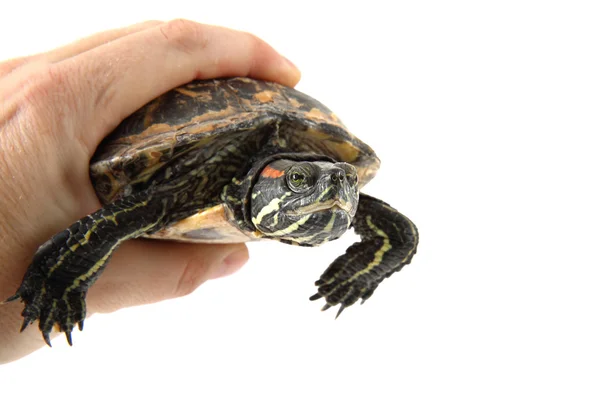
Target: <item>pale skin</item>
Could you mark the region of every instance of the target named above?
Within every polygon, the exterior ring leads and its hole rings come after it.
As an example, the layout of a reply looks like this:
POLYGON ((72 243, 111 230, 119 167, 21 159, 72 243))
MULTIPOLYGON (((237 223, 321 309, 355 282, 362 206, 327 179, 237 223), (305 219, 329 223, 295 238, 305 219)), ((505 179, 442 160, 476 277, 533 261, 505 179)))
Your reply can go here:
MULTIPOLYGON (((101 206, 90 183, 88 168, 90 158, 102 139, 116 127, 121 120, 163 92, 192 80, 229 76, 248 76, 293 86, 301 79, 298 69, 266 43, 250 34, 183 20, 169 22, 153 21, 100 33, 46 53, 0 62, 0 178, 0 301, 15 293, 37 247, 53 235, 101 206)), ((135 239, 126 243, 117 250, 109 266, 87 295, 88 314, 112 312, 125 307, 151 303, 188 294, 205 281, 227 275, 239 269, 248 259, 247 248, 242 244, 218 245, 183 244, 135 239)), ((35 324, 20 334, 22 303, 0 304, 0 363, 16 360, 46 345, 35 324)))

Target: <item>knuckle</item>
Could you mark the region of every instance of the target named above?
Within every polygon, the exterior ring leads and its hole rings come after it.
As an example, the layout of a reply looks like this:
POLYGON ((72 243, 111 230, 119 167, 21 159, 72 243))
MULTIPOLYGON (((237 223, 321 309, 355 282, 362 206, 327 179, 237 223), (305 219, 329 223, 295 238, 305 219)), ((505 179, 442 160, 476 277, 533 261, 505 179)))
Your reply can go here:
POLYGON ((251 55, 253 56, 264 53, 270 49, 270 47, 267 43, 257 36, 251 33, 246 33, 247 37, 247 42, 248 42, 247 46, 249 50, 251 55))
POLYGON ((198 50, 205 48, 208 44, 208 39, 202 25, 193 21, 182 19, 174 19, 164 24, 160 29, 163 35, 170 45, 179 50, 189 54, 198 50))
POLYGON ((215 52, 213 65, 215 71, 220 74, 230 74, 242 76, 249 76, 256 68, 256 66, 262 56, 261 51, 261 47, 264 42, 256 36, 247 32, 234 32, 236 49, 235 53, 230 51, 215 52))
POLYGON ((253 50, 254 50, 261 47, 265 43, 259 37, 253 34, 254 33, 245 32, 247 43, 248 41, 248 46, 253 50))

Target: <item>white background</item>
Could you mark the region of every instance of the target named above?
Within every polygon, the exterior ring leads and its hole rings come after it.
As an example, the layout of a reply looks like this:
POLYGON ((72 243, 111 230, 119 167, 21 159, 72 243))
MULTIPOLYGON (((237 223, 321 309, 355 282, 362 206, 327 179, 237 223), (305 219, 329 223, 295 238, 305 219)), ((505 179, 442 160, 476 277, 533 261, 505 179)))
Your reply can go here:
POLYGON ((321 100, 343 119, 349 128, 379 152, 383 169, 365 191, 388 201, 414 220, 421 232, 421 246, 412 264, 385 282, 365 305, 350 308, 336 321, 333 312, 319 313, 320 303, 308 302, 315 281, 330 261, 353 241, 353 235, 315 250, 264 242, 250 245, 251 262, 235 276, 207 283, 190 297, 90 318, 83 333, 75 332, 73 349, 63 339, 20 361, 0 367, 0 399, 128 398, 281 399, 476 399, 535 398, 590 399, 600 397, 599 256, 600 197, 598 193, 600 113, 600 14, 592 1, 481 1, 349 2, 217 1, 122 1, 70 2, 54 0, 37 6, 28 1, 4 3, 0 17, 0 59, 43 51, 95 32, 144 20, 182 17, 254 32, 296 63, 304 73, 298 88, 321 100))

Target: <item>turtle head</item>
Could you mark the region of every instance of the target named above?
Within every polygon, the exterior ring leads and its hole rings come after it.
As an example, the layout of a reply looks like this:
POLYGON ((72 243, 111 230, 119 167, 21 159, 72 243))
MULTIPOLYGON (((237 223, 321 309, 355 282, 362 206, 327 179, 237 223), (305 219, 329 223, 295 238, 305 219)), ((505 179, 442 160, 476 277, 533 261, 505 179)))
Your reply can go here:
POLYGON ((358 176, 355 167, 347 163, 337 163, 320 161, 302 162, 282 159, 272 162, 262 169, 252 189, 251 200, 251 214, 253 226, 268 237, 286 240, 301 244, 316 245, 339 238, 349 227, 357 210, 359 196, 358 185, 358 176))

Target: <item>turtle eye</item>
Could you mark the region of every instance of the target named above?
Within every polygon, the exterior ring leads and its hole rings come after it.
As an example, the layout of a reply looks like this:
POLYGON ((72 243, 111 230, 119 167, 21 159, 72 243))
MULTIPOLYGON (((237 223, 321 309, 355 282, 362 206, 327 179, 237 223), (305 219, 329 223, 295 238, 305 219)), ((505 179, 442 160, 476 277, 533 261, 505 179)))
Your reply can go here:
POLYGON ((287 181, 288 185, 292 191, 297 192, 301 192, 308 189, 310 185, 310 180, 307 174, 301 171, 296 170, 292 170, 287 176, 287 181))
POLYGON ((290 181, 292 184, 292 185, 297 187, 301 186, 305 179, 305 177, 303 174, 297 173, 292 173, 290 177, 290 181))

